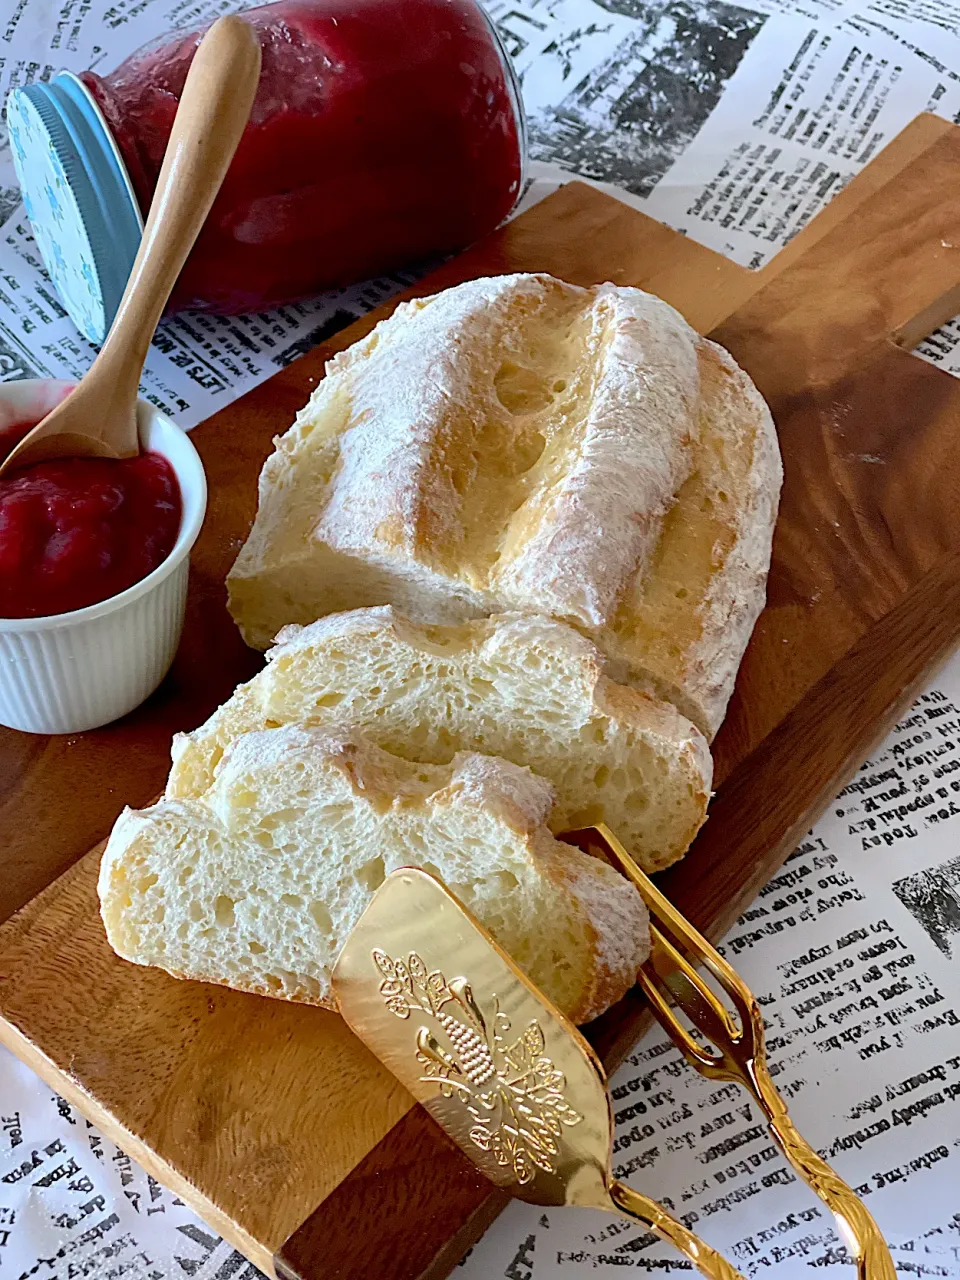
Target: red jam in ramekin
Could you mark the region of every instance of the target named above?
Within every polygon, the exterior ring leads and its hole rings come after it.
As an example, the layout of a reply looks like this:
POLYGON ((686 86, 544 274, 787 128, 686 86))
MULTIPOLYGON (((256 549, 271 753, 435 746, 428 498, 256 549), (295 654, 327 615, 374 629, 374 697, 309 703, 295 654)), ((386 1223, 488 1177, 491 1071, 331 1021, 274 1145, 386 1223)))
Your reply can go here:
POLYGON ((113 597, 146 577, 166 559, 177 540, 181 519, 181 496, 175 472, 166 458, 153 452, 126 459, 65 458, 38 463, 0 476, 0 618, 33 618, 70 612, 113 597))

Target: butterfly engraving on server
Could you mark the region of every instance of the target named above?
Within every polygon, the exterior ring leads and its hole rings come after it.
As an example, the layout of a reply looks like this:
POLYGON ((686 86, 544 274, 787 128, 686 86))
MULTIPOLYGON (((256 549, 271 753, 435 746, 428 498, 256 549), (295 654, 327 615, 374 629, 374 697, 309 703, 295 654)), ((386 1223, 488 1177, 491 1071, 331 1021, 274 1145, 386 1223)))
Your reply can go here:
POLYGON ((537 1169, 553 1174, 563 1126, 579 1125, 583 1118, 565 1099, 565 1076, 545 1053, 545 1039, 540 1023, 533 1019, 517 1038, 511 1039, 511 1021, 500 1011, 498 998, 492 994, 492 1031, 489 1027, 464 976, 447 981, 441 971, 429 971, 419 954, 411 951, 405 961, 376 948, 371 955, 383 978, 378 989, 388 1009, 402 1020, 426 1012, 444 1033, 447 1048, 426 1024, 417 1032, 417 1059, 425 1071, 421 1081, 436 1081, 442 1097, 457 1097, 474 1120, 468 1137, 480 1149, 491 1154, 498 1165, 510 1168, 519 1184, 531 1182, 537 1169))

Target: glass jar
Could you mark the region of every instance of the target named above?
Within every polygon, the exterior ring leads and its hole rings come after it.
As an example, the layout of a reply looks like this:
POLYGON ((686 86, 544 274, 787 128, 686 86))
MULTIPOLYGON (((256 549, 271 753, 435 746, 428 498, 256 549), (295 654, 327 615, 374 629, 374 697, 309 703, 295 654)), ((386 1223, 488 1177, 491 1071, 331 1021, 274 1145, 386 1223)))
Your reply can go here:
MULTIPOLYGON (((516 80, 492 24, 474 0, 283 0, 242 13, 257 31, 262 51, 261 79, 251 116, 219 195, 178 282, 169 308, 232 313, 263 310, 464 247, 498 225, 519 199, 523 158, 523 120, 516 80)), ((149 206, 185 77, 202 32, 171 33, 134 53, 108 75, 62 73, 49 84, 16 91, 39 115, 57 150, 64 146, 52 115, 71 125, 72 152, 62 165, 69 186, 92 190, 75 192, 82 222, 118 220, 120 204, 134 200, 140 216, 149 206)), ((116 257, 120 233, 84 225, 87 257, 116 257)), ((25 170, 22 176, 32 222, 44 198, 25 170)), ((36 238, 56 283, 57 262, 48 234, 36 238)), ((92 261, 86 274, 107 275, 114 264, 92 261)), ((102 309, 107 328, 113 312, 106 299, 102 309)))

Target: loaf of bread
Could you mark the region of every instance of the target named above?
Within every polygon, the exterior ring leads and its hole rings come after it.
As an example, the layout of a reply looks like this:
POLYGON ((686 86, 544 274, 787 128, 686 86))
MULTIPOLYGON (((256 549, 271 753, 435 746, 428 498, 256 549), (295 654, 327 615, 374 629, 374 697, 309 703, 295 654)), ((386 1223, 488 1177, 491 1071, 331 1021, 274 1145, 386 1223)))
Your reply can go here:
POLYGON ((591 637, 634 684, 672 703, 710 738, 723 717, 744 648, 762 605, 781 476, 779 453, 769 410, 749 379, 724 350, 702 338, 668 304, 638 289, 605 285, 583 290, 541 274, 473 280, 432 297, 403 304, 364 339, 330 361, 325 377, 262 469, 256 521, 228 579, 230 607, 249 644, 265 650, 281 626, 359 607, 391 603, 408 616, 443 625, 515 610, 563 618, 591 637))
POLYGON ((224 750, 246 732, 285 724, 356 725, 377 744, 400 757, 442 765, 462 751, 478 751, 530 767, 554 786, 558 800, 548 822, 555 832, 605 820, 649 872, 660 869, 682 856, 704 819, 710 788, 712 758, 702 734, 673 708, 605 676, 603 658, 591 642, 562 621, 516 614, 453 625, 417 625, 405 620, 388 606, 329 616, 306 627, 284 628, 264 670, 243 687, 197 731, 175 738, 168 798, 200 797, 211 787, 224 750))
POLYGON ((648 919, 636 890, 609 865, 553 838, 545 824, 554 797, 547 781, 506 761, 464 752, 442 767, 401 761, 354 733, 289 726, 242 735, 226 748, 212 786, 201 799, 165 800, 141 812, 126 810, 116 823, 102 860, 99 882, 101 910, 110 943, 122 957, 169 973, 286 999, 331 1006, 331 970, 341 947, 377 887, 393 869, 414 864, 440 876, 550 999, 579 1022, 592 1018, 630 989, 649 948, 648 919))

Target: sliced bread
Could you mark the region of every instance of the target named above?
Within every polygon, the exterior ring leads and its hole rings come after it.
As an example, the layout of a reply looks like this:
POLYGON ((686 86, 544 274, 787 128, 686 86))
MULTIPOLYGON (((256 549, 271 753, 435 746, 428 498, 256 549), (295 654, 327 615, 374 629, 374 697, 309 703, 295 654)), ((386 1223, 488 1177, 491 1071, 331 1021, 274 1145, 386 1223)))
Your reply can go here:
POLYGON ((660 869, 682 856, 705 817, 713 764, 703 735, 673 708, 606 676, 603 657, 592 643, 567 624, 543 617, 511 615, 446 626, 413 625, 387 606, 329 616, 310 625, 284 628, 265 668, 196 731, 175 737, 168 797, 201 797, 212 784, 222 755, 231 742, 250 730, 295 723, 357 726, 383 748, 405 759, 436 764, 448 763, 459 751, 479 751, 529 767, 552 783, 558 800, 548 822, 555 833, 600 821, 608 822, 648 872, 660 869))
POLYGON ((368 336, 329 362, 326 376, 262 469, 256 522, 228 578, 230 608, 249 643, 265 650, 281 626, 356 607, 391 603, 414 618, 446 624, 516 609, 563 618, 593 638, 601 650, 620 661, 632 682, 673 703, 711 738, 722 720, 739 662, 762 603, 782 471, 776 437, 766 403, 728 353, 697 334, 671 306, 638 289, 605 284, 584 290, 544 275, 518 274, 470 281, 432 297, 402 304, 368 336))
POLYGON ((635 889, 607 864, 555 839, 545 825, 553 800, 551 785, 524 768, 489 757, 464 752, 442 767, 401 761, 356 734, 288 726, 241 735, 225 749, 213 786, 201 799, 165 800, 141 812, 125 810, 114 827, 101 864, 99 883, 101 910, 110 944, 121 957, 174 974, 281 998, 332 1006, 330 976, 337 954, 376 888, 397 867, 415 865, 439 875, 555 1004, 580 1022, 595 1016, 629 990, 650 947, 646 911, 635 889))

